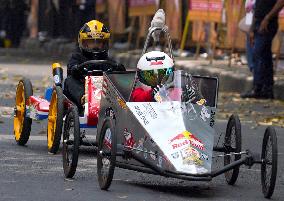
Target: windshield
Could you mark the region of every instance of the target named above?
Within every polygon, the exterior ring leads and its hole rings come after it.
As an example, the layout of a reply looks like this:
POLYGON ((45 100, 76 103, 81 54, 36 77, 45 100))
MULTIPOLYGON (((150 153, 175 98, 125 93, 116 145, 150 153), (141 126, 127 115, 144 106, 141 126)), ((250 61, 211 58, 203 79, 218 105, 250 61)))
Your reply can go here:
POLYGON ((158 91, 154 96, 154 98, 157 102, 176 101, 188 103, 192 103, 200 105, 205 105, 206 101, 201 94, 199 89, 192 76, 186 72, 181 70, 177 70, 166 76, 164 78, 162 81, 161 86, 158 91))

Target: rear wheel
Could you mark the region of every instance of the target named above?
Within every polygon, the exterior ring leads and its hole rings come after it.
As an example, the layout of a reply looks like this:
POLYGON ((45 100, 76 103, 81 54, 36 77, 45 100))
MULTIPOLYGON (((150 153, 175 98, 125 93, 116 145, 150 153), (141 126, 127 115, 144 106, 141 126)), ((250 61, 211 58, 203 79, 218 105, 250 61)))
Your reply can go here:
POLYGON ((99 184, 101 189, 103 190, 107 190, 111 184, 113 177, 116 161, 116 155, 117 145, 113 119, 106 119, 101 130, 101 132, 99 136, 98 146, 97 167, 97 171, 99 184))
POLYGON ((16 97, 14 111, 14 131, 15 139, 18 145, 24 145, 28 142, 30 134, 31 129, 32 119, 28 117, 27 116, 27 110, 26 105, 29 99, 29 97, 33 95, 32 85, 29 79, 27 79, 23 78, 23 79, 19 81, 16 91, 16 97))
POLYGON ((63 94, 62 89, 61 87, 56 86, 53 90, 49 108, 48 120, 47 133, 47 141, 48 151, 54 154, 58 151, 60 143, 62 130, 63 120, 63 115, 64 109, 63 102, 64 98, 63 94))
POLYGON ((272 195, 274 191, 276 181, 277 171, 277 163, 278 159, 277 153, 278 155, 277 144, 277 138, 275 129, 272 127, 268 127, 265 132, 263 140, 262 149, 261 160, 262 158, 261 171, 261 176, 262 190, 265 198, 270 198, 272 195))
POLYGON ((66 178, 72 178, 74 175, 76 171, 78 160, 79 153, 80 139, 80 130, 79 117, 77 107, 71 107, 68 111, 64 125, 63 142, 62 154, 63 156, 63 165, 64 173, 66 178))
MULTIPOLYGON (((241 124, 238 116, 236 115, 231 115, 228 121, 225 137, 224 144, 225 150, 224 154, 232 154, 241 152, 241 142, 242 144, 241 137, 241 124)), ((239 166, 238 166, 233 169, 224 173, 226 180, 229 185, 234 185, 238 177, 239 173, 239 166)), ((237 154, 235 155, 229 155, 224 157, 224 166, 229 165, 232 161, 236 161, 240 159, 242 155, 237 154)))

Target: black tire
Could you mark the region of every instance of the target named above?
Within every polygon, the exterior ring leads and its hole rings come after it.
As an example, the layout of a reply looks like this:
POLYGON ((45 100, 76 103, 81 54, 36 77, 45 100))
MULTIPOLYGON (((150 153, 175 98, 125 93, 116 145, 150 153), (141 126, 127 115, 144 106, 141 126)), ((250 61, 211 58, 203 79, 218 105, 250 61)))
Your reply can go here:
POLYGON ((24 78, 19 81, 19 82, 17 86, 16 93, 15 105, 14 110, 14 131, 15 139, 18 145, 24 145, 28 142, 30 134, 31 129, 32 119, 28 117, 27 116, 27 111, 26 106, 27 102, 29 99, 29 97, 33 95, 33 91, 31 81, 28 79, 24 78))
POLYGON ((107 118, 104 122, 101 131, 99 135, 98 147, 97 164, 97 168, 98 180, 100 187, 102 190, 106 190, 110 187, 113 177, 116 161, 117 140, 116 139, 114 120, 107 118), (107 161, 109 166, 107 169, 106 165, 107 161), (106 138, 110 139, 109 141, 105 140, 106 138), (111 143, 110 145, 108 144, 111 143))
POLYGON ((80 131, 79 116, 77 107, 71 107, 68 111, 66 117, 65 123, 64 123, 63 144, 62 152, 63 158, 63 165, 64 173, 66 178, 72 178, 74 175, 76 171, 78 160, 79 153, 80 139, 80 131))
POLYGON ((62 88, 58 86, 56 86, 53 90, 49 110, 48 120, 47 129, 47 141, 48 151, 51 153, 56 154, 59 148, 61 138, 63 122, 64 105, 63 104, 64 98, 62 88))
POLYGON ((268 127, 265 132, 263 140, 262 149, 261 160, 262 158, 261 171, 261 176, 262 190, 265 198, 270 198, 272 195, 274 191, 276 181, 277 173, 278 149, 277 151, 277 138, 275 129, 272 127, 268 127), (267 170, 270 169, 270 171, 267 170), (268 167, 271 166, 270 168, 268 167))
MULTIPOLYGON (((241 152, 242 145, 241 134, 241 124, 238 116, 236 115, 231 115, 228 121, 224 142, 225 151, 224 154, 237 153, 241 152)), ((226 181, 229 185, 234 185, 237 180, 239 173, 239 166, 238 166, 233 169, 224 173, 226 181)), ((225 156, 224 159, 224 166, 225 166, 231 163, 231 161, 236 161, 240 159, 242 155, 234 155, 230 156, 225 156)))

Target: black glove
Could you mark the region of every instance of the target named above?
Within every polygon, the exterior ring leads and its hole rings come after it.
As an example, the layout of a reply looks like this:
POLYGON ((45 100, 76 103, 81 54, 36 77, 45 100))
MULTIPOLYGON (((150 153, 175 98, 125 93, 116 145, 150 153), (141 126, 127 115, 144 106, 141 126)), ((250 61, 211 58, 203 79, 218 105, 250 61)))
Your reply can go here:
POLYGON ((162 86, 160 85, 155 86, 157 87, 151 88, 153 89, 152 94, 153 97, 157 94, 162 86))
MULTIPOLYGON (((186 84, 185 89, 183 93, 182 100, 184 102, 188 102, 196 104, 199 101, 203 99, 205 100, 196 86, 195 88, 193 84, 192 86, 187 85, 186 84)), ((205 102, 206 104, 206 101, 205 102)))
POLYGON ((153 100, 158 101, 156 102, 160 102, 170 100, 168 96, 167 90, 172 87, 168 85, 157 85, 156 87, 152 88, 153 90, 152 89, 152 94, 153 100))
POLYGON ((197 93, 195 89, 191 86, 190 86, 187 84, 186 84, 183 89, 182 102, 192 102, 196 99, 197 93))

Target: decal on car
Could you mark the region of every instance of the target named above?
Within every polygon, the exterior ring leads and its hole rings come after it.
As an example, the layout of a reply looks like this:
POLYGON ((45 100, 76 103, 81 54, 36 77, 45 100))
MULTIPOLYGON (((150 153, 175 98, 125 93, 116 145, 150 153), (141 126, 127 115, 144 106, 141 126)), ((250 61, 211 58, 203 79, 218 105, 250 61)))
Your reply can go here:
POLYGON ((180 148, 178 147, 188 146, 190 145, 200 149, 200 150, 204 150, 204 146, 202 142, 191 133, 189 131, 185 131, 179 134, 178 134, 170 139, 169 141, 170 145, 171 143, 172 149, 180 148))
POLYGON ((204 99, 201 99, 195 103, 199 105, 201 106, 206 104, 206 100, 204 99))
POLYGON ((178 159, 179 157, 179 152, 174 152, 176 153, 171 154, 172 158, 174 159, 178 159))
POLYGON ((125 144, 127 147, 128 148, 133 148, 135 143, 135 142, 132 132, 129 132, 127 128, 125 128, 123 133, 125 140, 125 144))
POLYGON ((187 148, 181 150, 181 154, 183 162, 183 164, 192 165, 202 166, 203 165, 203 161, 200 158, 200 153, 195 149, 191 147, 187 147, 187 148))
POLYGON ((134 106, 135 110, 135 111, 139 117, 140 117, 144 124, 145 125, 149 124, 148 118, 147 120, 145 113, 144 115, 144 113, 140 108, 139 106, 134 106))
POLYGON ((215 113, 212 109, 211 111, 210 124, 211 127, 213 127, 215 123, 214 116, 215 118, 215 113))
POLYGON ((153 147, 156 147, 157 145, 155 141, 151 138, 150 137, 150 142, 153 147))
POLYGON ((189 120, 195 120, 197 117, 198 116, 196 111, 192 103, 188 103, 190 104, 186 104, 186 107, 182 107, 182 112, 187 114, 189 120))
POLYGON ((163 161, 163 157, 162 156, 158 156, 158 162, 157 166, 162 167, 163 161))
POLYGON ((143 154, 145 159, 149 158, 148 157, 148 152, 146 151, 148 151, 145 147, 143 151, 145 152, 143 154))
POLYGON ((136 148, 136 152, 137 154, 141 152, 142 150, 143 152, 144 144, 144 139, 142 138, 140 139, 139 140, 137 145, 136 143, 136 147, 134 148, 136 148))
POLYGON ((200 113, 200 118, 204 121, 206 121, 206 119, 210 118, 210 114, 208 113, 208 109, 204 106, 203 105, 200 113))
POLYGON ((107 147, 111 149, 112 145, 112 141, 111 130, 109 129, 107 129, 104 137, 104 143, 107 147))
POLYGON ((127 109, 126 104, 126 102, 118 96, 117 99, 118 104, 119 104, 122 109, 127 109))
POLYGON ((152 159, 152 160, 156 160, 157 156, 157 151, 156 153, 152 151, 150 151, 149 154, 152 159))
POLYGON ((149 114, 152 119, 156 119, 157 118, 157 114, 154 109, 150 103, 144 103, 143 106, 145 108, 145 112, 143 113, 149 114))

